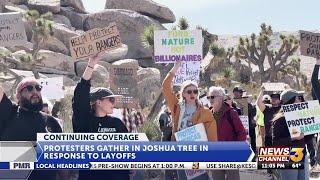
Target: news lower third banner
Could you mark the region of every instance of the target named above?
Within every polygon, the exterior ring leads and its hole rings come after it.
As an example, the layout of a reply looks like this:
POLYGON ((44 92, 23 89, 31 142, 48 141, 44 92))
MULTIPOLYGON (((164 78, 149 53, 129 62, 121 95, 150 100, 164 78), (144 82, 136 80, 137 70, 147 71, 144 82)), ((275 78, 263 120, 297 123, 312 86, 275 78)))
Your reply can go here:
MULTIPOLYGON (((38 134, 38 142, 33 144, 35 155, 35 162, 26 161, 0 162, 0 169, 10 169, 14 170, 29 169, 90 169, 95 170, 118 169, 257 169, 257 164, 251 161, 254 155, 247 142, 192 142, 188 141, 182 142, 150 142, 144 133, 115 134, 109 133, 108 134, 96 133, 89 134, 85 133, 79 133, 57 134, 51 133, 49 134, 38 134)), ((6 153, 10 154, 11 151, 6 153)))

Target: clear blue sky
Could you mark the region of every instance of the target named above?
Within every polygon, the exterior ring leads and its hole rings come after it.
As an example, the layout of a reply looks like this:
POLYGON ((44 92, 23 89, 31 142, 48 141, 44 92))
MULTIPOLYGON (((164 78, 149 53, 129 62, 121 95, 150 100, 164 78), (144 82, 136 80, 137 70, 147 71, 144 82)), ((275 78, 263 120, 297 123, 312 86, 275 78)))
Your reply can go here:
MULTIPOLYGON (((320 0, 154 0, 154 1, 167 6, 173 11, 177 19, 182 16, 186 17, 189 21, 192 27, 199 25, 207 28, 211 33, 218 34, 250 34, 259 31, 259 25, 263 22, 272 25, 274 31, 296 31, 301 29, 308 30, 313 30, 320 29, 320 0)), ((86 9, 90 12, 97 12, 104 9, 106 0, 82 0, 86 9)), ((167 27, 171 27, 170 23, 167 27)))

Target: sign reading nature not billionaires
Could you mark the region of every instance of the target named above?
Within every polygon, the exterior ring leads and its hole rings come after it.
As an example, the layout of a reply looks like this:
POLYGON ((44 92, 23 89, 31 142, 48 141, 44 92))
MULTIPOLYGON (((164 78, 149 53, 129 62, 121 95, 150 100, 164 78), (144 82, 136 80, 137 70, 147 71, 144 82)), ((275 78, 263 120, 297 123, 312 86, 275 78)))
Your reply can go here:
POLYGON ((319 58, 320 56, 320 33, 314 33, 306 31, 304 31, 300 30, 300 49, 301 55, 310 56, 310 57, 319 58))
POLYGON ((314 100, 316 101, 311 101, 299 103, 294 104, 284 105, 282 107, 289 130, 291 137, 296 137, 300 135, 301 132, 305 135, 313 134, 318 133, 320 132, 320 106, 318 100, 314 100))
POLYGON ((118 48, 122 46, 120 35, 118 31, 115 23, 111 23, 110 25, 104 28, 97 28, 90 30, 79 36, 71 38, 70 41, 70 48, 71 56, 75 59, 79 59, 91 56, 100 53, 98 52, 106 51, 118 48))
POLYGON ((27 39, 24 25, 22 21, 22 15, 19 13, 0 13, 0 46, 12 46, 19 45, 23 44, 27 42, 27 39))
POLYGON ((154 32, 154 59, 155 63, 173 63, 179 60, 182 61, 192 62, 197 61, 202 61, 202 43, 203 45, 202 30, 174 30, 170 31, 166 30, 158 30, 154 32))

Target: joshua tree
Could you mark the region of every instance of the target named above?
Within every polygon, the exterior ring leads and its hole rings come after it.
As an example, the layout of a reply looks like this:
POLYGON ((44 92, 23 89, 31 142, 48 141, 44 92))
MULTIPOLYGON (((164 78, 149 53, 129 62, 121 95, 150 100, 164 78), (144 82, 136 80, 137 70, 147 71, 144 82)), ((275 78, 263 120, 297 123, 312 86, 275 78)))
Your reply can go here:
POLYGON ((282 43, 279 49, 275 50, 270 47, 271 43, 271 37, 273 33, 271 26, 267 26, 264 22, 261 26, 261 30, 258 37, 254 32, 250 38, 239 38, 239 44, 235 53, 236 58, 243 60, 247 63, 250 68, 252 64, 258 66, 261 75, 260 82, 261 83, 268 81, 274 82, 278 79, 277 75, 279 71, 283 69, 288 65, 287 62, 288 57, 292 55, 296 51, 299 46, 298 40, 292 35, 288 36, 280 35, 282 43), (266 59, 270 67, 269 69, 265 69, 264 63, 266 59))
POLYGON ((31 51, 27 49, 27 53, 24 57, 23 55, 20 60, 25 64, 31 68, 34 75, 36 79, 40 78, 36 65, 37 64, 41 63, 43 57, 39 57, 38 53, 42 45, 49 37, 53 35, 52 22, 51 23, 52 17, 52 13, 50 12, 40 15, 38 11, 34 10, 29 10, 24 14, 24 18, 31 24, 32 28, 33 36, 32 35, 33 48, 31 51))
POLYGON ((28 53, 21 57, 20 60, 15 59, 10 51, 4 51, 0 52, 0 69, 5 75, 9 74, 13 77, 9 78, 0 78, 0 82, 10 81, 14 81, 13 87, 10 95, 14 94, 14 90, 16 86, 20 81, 22 77, 9 68, 30 69, 33 73, 36 79, 40 78, 36 65, 41 62, 42 58, 37 55, 43 42, 47 40, 49 36, 53 35, 53 33, 50 19, 52 19, 52 13, 48 13, 40 15, 37 10, 30 10, 23 15, 26 20, 31 24, 33 33, 32 41, 33 43, 33 47, 31 50, 22 46, 16 46, 19 48, 24 50, 28 53))
POLYGON ((188 20, 184 17, 181 17, 179 20, 178 25, 179 29, 182 30, 186 30, 189 28, 189 24, 188 20))

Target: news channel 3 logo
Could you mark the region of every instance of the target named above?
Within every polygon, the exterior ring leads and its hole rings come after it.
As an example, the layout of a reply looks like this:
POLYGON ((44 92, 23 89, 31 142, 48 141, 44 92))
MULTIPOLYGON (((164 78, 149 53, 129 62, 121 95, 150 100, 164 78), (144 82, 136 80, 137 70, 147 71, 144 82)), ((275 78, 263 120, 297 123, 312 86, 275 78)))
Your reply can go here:
POLYGON ((303 161, 305 156, 304 153, 304 148, 291 148, 290 155, 290 161, 295 162, 293 163, 298 163, 303 161))

